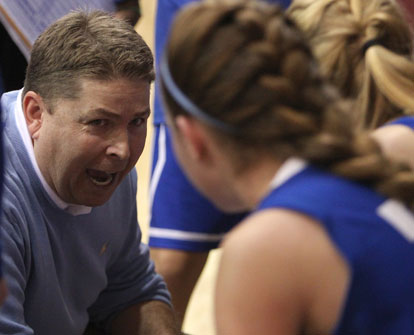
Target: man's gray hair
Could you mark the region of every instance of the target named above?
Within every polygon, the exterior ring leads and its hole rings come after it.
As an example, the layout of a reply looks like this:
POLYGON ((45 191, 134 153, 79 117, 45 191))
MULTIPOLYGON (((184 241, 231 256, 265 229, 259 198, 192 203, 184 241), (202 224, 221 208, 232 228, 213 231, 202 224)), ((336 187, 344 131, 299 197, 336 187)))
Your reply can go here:
POLYGON ((58 98, 75 99, 80 95, 80 79, 110 80, 120 78, 135 80, 141 79, 150 82, 154 80, 153 57, 151 51, 146 43, 130 24, 101 11, 86 12, 82 11, 76 11, 68 14, 55 22, 42 33, 34 43, 26 75, 24 92, 33 91, 40 95, 45 100, 51 102, 58 98))

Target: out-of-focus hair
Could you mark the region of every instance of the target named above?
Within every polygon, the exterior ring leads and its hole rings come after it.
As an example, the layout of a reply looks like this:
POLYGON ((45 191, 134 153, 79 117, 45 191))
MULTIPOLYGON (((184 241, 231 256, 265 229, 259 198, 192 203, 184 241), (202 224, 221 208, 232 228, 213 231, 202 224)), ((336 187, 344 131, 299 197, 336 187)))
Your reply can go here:
POLYGON ((160 74, 161 84, 168 113, 172 119, 180 115, 198 118, 222 145, 223 150, 228 150, 236 171, 242 171, 264 156, 282 160, 292 156, 301 157, 318 166, 344 177, 363 183, 389 196, 401 199, 410 206, 414 206, 414 176, 408 168, 397 167, 385 159, 376 143, 368 135, 355 132, 350 121, 349 105, 344 103, 334 87, 320 75, 312 53, 300 31, 278 6, 267 4, 257 1, 223 1, 209 2, 205 1, 190 5, 179 14, 173 26, 160 74), (197 113, 185 106, 184 99, 195 105, 197 113), (168 79, 169 73, 177 88, 168 79), (180 97, 178 90, 185 96, 180 97), (208 116, 203 118, 200 112, 208 116))
POLYGON ((413 35, 398 4, 393 0, 294 0, 288 10, 288 14, 304 32, 319 63, 323 74, 339 87, 344 96, 356 99, 356 105, 354 109, 356 122, 360 128, 376 128, 389 120, 406 114, 410 115, 414 114, 414 80, 413 35))

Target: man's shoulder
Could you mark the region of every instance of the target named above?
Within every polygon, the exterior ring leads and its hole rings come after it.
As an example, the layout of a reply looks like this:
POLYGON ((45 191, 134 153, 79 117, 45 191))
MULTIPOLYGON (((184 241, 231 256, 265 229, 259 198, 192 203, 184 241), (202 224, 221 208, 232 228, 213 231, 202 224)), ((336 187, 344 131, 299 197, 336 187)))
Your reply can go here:
POLYGON ((2 211, 5 212, 12 211, 16 211, 21 213, 25 211, 25 208, 32 208, 36 202, 35 196, 28 191, 31 189, 29 185, 29 181, 25 180, 21 176, 21 174, 15 171, 12 171, 13 166, 6 165, 4 169, 4 180, 2 198, 2 211))
POLYGON ((20 91, 11 91, 5 93, 1 96, 1 100, 2 118, 3 123, 7 121, 9 114, 10 116, 11 111, 13 111, 15 107, 15 103, 16 103, 19 92, 20 91))
POLYGON ((1 201, 2 211, 2 220, 1 224, 3 229, 3 235, 6 234, 11 236, 14 240, 18 240, 26 236, 28 238, 30 229, 29 228, 30 223, 33 219, 37 221, 41 214, 39 210, 34 210, 34 208, 40 208, 35 205, 36 201, 35 199, 30 199, 22 183, 15 183, 13 185, 9 182, 3 186, 3 192, 1 201))
POLYGON ((20 217, 24 216, 29 212, 33 212, 33 209, 42 206, 38 203, 35 188, 39 186, 35 186, 38 181, 35 178, 35 174, 32 166, 30 165, 28 157, 24 156, 23 152, 24 148, 22 143, 18 142, 18 137, 14 134, 6 133, 3 138, 3 155, 4 159, 3 172, 3 190, 1 202, 2 206, 2 211, 6 214, 20 217))
POLYGON ((15 102, 16 102, 20 91, 16 90, 14 91, 10 91, 5 93, 1 96, 1 100, 2 108, 8 110, 9 110, 12 105, 14 106, 15 102))

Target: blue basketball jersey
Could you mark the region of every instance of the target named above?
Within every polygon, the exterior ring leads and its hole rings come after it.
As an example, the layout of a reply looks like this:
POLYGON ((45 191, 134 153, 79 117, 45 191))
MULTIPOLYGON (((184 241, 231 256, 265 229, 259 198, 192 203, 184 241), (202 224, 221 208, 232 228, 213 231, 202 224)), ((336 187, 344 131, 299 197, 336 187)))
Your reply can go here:
POLYGON ((231 214, 225 213, 216 208, 210 201, 197 191, 187 178, 178 163, 174 155, 171 136, 169 128, 161 124, 155 127, 154 140, 157 144, 153 147, 153 159, 150 189, 150 204, 151 214, 148 245, 154 248, 164 248, 195 252, 207 252, 218 247, 224 235, 244 218, 245 214, 231 214))
POLYGON ((412 129, 414 129, 414 116, 404 116, 390 122, 383 126, 394 125, 404 125, 412 129))
POLYGON ((326 231, 334 244, 348 263, 351 274, 350 285, 340 318, 337 323, 335 334, 387 335, 414 334, 414 215, 399 202, 384 197, 366 187, 305 164, 302 160, 290 159, 282 167, 275 179, 275 187, 262 201, 257 210, 272 208, 286 208, 305 214, 319 221, 326 231))

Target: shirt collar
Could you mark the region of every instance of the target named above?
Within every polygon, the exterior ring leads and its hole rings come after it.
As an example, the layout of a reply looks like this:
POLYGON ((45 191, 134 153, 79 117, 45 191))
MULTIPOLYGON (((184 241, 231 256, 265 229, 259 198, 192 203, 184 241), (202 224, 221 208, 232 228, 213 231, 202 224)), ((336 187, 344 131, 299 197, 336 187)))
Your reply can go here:
POLYGON ((25 147, 30 159, 30 161, 44 189, 49 196, 56 205, 61 209, 65 211, 74 216, 85 214, 90 214, 92 207, 67 203, 61 199, 52 189, 46 181, 43 176, 40 170, 35 157, 33 147, 32 141, 28 130, 22 106, 22 95, 23 89, 19 91, 15 107, 15 112, 16 120, 18 131, 22 138, 25 147))

